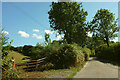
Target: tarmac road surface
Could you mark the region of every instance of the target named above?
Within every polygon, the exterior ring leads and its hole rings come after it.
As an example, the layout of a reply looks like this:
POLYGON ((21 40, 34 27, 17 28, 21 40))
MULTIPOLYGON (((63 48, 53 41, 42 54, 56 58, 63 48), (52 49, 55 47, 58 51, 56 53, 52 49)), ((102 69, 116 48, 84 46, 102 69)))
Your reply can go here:
POLYGON ((110 64, 101 62, 92 57, 91 57, 84 67, 80 72, 76 72, 78 73, 73 77, 76 78, 118 78, 118 66, 117 66, 110 64))

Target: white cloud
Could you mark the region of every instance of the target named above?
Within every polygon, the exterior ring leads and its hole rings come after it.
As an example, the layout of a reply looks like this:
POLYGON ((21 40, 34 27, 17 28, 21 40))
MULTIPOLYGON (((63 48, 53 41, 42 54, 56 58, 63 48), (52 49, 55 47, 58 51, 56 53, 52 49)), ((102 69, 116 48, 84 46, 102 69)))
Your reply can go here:
POLYGON ((37 29, 33 29, 33 32, 41 32, 37 29))
POLYGON ((88 32, 88 36, 91 37, 92 37, 92 33, 88 32))
POLYGON ((59 35, 58 31, 56 34, 59 35))
POLYGON ((113 40, 114 42, 118 42, 118 40, 113 40))
POLYGON ((4 30, 4 31, 1 32, 8 35, 10 33, 4 30))
POLYGON ((49 34, 53 34, 54 32, 55 31, 45 30, 45 33, 49 34))
POLYGON ((18 31, 18 34, 21 34, 21 37, 29 38, 29 34, 23 31, 18 31))
POLYGON ((118 37, 115 37, 115 39, 109 41, 119 42, 118 41, 118 37))
POLYGON ((113 40, 109 40, 112 41, 117 42, 119 41, 115 39, 113 40))
POLYGON ((38 39, 42 39, 43 37, 41 35, 33 34, 33 37, 36 37, 38 39))
POLYGON ((62 35, 58 35, 57 38, 59 40, 65 37, 62 35))

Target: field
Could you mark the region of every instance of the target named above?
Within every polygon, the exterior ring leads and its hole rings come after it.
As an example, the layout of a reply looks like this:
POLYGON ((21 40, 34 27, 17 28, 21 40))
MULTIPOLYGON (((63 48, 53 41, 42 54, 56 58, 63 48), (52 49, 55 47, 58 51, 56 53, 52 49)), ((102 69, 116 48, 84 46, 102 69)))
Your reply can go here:
POLYGON ((28 56, 25 56, 17 52, 13 51, 12 51, 8 54, 7 58, 8 56, 8 60, 10 60, 13 56, 15 60, 15 62, 16 64, 25 63, 25 62, 30 60, 31 59, 27 59, 23 60, 23 58, 28 58, 28 56))

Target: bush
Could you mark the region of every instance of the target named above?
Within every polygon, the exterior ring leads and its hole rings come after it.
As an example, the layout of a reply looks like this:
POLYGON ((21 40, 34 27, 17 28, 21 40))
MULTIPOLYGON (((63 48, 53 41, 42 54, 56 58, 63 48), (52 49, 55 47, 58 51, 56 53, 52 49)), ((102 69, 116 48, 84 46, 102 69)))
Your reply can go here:
POLYGON ((10 61, 7 61, 5 65, 1 66, 3 67, 7 70, 5 71, 6 70, 2 70, 2 77, 8 80, 11 78, 18 78, 19 76, 18 77, 18 72, 16 68, 13 68, 13 64, 12 60, 8 60, 10 61))
POLYGON ((91 55, 95 55, 95 50, 93 50, 95 49, 91 50, 91 55))
POLYGON ((107 60, 119 62, 120 61, 119 57, 120 59, 120 43, 114 43, 109 45, 111 46, 109 47, 106 46, 108 45, 102 45, 96 48, 95 51, 96 55, 98 58, 107 60))
POLYGON ((22 53, 23 47, 22 46, 18 47, 14 47, 12 46, 11 45, 10 50, 17 51, 17 52, 22 53))
POLYGON ((14 48, 16 47, 12 46, 11 45, 10 50, 14 50, 13 51, 16 49, 14 48))
POLYGON ((82 49, 82 50, 85 57, 85 61, 89 60, 89 57, 91 53, 91 50, 85 47, 82 49))
POLYGON ((17 52, 22 53, 23 47, 15 47, 17 48, 17 52))
MULTIPOLYGON (((29 45, 26 45, 22 48, 24 49, 22 50, 24 55, 31 57, 31 59, 39 59, 45 57, 46 57, 46 60, 45 58, 44 63, 51 63, 54 67, 56 69, 69 68, 73 66, 83 65, 84 61, 89 59, 90 51, 88 48, 83 48, 76 44, 60 44, 56 42, 53 43, 48 45, 43 47, 44 46, 38 46, 34 47, 29 45)), ((48 66, 45 66, 43 65, 44 68, 48 66)))
POLYGON ((61 45, 58 50, 56 47, 56 49, 52 48, 48 57, 48 59, 54 66, 54 68, 60 68, 58 69, 64 68, 68 68, 72 66, 76 66, 78 64, 83 64, 84 60, 84 55, 83 55, 81 50, 78 50, 78 46, 68 44, 62 45, 61 45))
POLYGON ((23 50, 22 51, 23 55, 28 56, 32 56, 32 50, 34 47, 30 45, 24 45, 23 50))
POLYGON ((49 44, 49 45, 42 48, 41 51, 39 48, 38 51, 35 47, 35 50, 31 50, 34 52, 32 52, 34 55, 33 54, 34 58, 41 58, 46 57, 46 60, 43 62, 47 63, 51 63, 55 66, 53 67, 57 69, 66 68, 70 68, 68 67, 74 66, 83 65, 84 61, 89 59, 89 56, 91 52, 90 49, 87 48, 83 48, 76 44, 61 44, 61 45, 57 43, 51 43, 53 44, 49 44))
POLYGON ((45 48, 40 49, 42 48, 37 47, 33 47, 31 51, 31 56, 29 56, 33 59, 39 59, 45 57, 46 57, 46 53, 43 52, 43 49, 45 48))
POLYGON ((41 65, 40 68, 36 69, 41 71, 53 69, 53 64, 51 63, 48 63, 41 65))

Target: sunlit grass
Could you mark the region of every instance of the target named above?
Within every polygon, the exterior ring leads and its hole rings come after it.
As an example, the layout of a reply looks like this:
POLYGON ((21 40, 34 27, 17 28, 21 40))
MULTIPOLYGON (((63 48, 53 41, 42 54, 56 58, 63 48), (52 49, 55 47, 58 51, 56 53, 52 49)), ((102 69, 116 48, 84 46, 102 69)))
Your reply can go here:
POLYGON ((21 60, 24 58, 29 56, 25 56, 20 53, 13 51, 12 51, 8 54, 7 58, 8 56, 8 60, 12 59, 13 56, 15 60, 15 62, 16 64, 23 63, 30 60, 31 59, 21 60))

